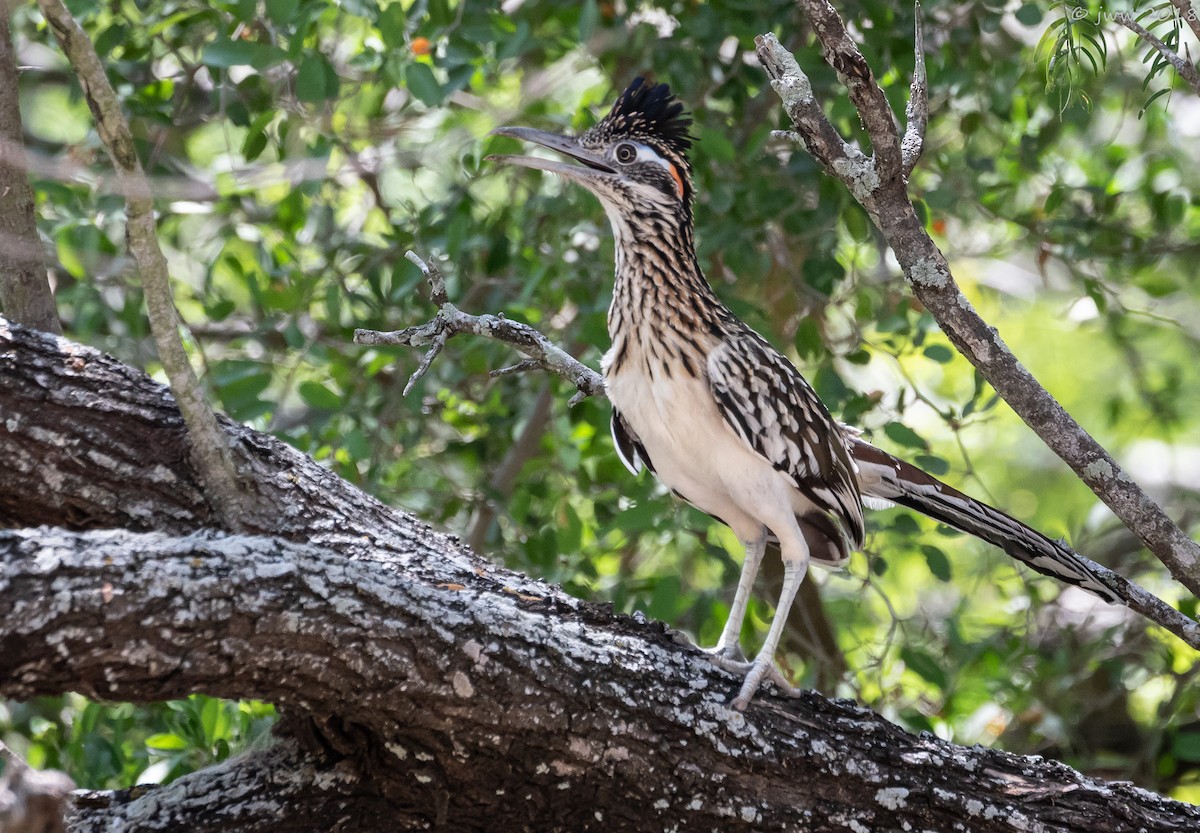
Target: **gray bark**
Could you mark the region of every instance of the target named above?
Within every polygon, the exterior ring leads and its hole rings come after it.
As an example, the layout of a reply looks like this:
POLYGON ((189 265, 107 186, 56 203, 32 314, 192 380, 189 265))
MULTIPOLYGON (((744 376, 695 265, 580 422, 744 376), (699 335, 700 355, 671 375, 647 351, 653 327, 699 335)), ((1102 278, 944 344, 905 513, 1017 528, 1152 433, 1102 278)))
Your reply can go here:
POLYGON ((281 443, 226 420, 223 424, 252 494, 254 535, 215 532, 188 461, 181 418, 164 388, 109 357, 0 322, 0 458, 17 461, 15 476, 0 478, 0 526, 57 525, 0 533, 0 697, 18 698, 73 691, 110 699, 149 701, 200 693, 271 700, 283 711, 277 746, 195 774, 167 787, 81 796, 72 830, 397 830, 442 825, 455 830, 720 830, 1170 831, 1200 826, 1200 810, 1124 785, 1097 782, 1056 763, 913 736, 859 706, 809 693, 795 700, 764 692, 743 715, 726 707, 738 681, 660 626, 573 599, 551 586, 497 567, 408 515, 389 509, 281 443))
POLYGON ((23 132, 19 106, 18 72, 7 3, 0 2, 0 307, 6 316, 27 326, 53 333, 62 332, 48 278, 41 244, 36 227, 33 193, 28 178, 23 132))

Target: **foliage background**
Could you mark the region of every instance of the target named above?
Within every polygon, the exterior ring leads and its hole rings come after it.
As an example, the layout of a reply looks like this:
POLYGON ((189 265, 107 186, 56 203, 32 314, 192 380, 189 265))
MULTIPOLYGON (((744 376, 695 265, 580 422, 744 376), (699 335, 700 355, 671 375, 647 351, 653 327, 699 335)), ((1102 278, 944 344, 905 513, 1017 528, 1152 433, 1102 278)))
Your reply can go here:
MULTIPOLYGON (((568 386, 539 375, 488 377, 514 357, 498 344, 457 339, 408 398, 400 392, 419 355, 352 345, 353 328, 398 329, 432 315, 419 272, 400 255, 407 249, 442 258, 458 306, 530 322, 594 366, 605 345, 612 262, 608 225, 591 197, 540 174, 494 168, 483 157, 515 147, 487 132, 508 123, 582 131, 637 73, 668 82, 694 112, 700 258, 722 298, 798 361, 832 410, 883 445, 1112 566, 1195 615, 1195 604, 981 382, 912 299, 862 211, 802 153, 769 136, 783 118, 753 56, 753 36, 772 29, 795 51, 843 134, 857 131, 857 118, 788 2, 604 2, 388 0, 75 0, 70 7, 91 35, 125 104, 160 199, 161 227, 194 357, 219 408, 294 445, 381 499, 459 533, 480 551, 588 597, 669 621, 709 645, 722 625, 742 554, 730 533, 621 467, 608 440, 606 402, 567 407, 568 386)), ((933 1, 925 7, 932 127, 912 188, 966 292, 1049 389, 1186 525, 1197 526, 1200 300, 1194 269, 1200 246, 1200 103, 1161 68, 1147 74, 1143 47, 1084 5, 933 1)), ((1061 758, 1078 767, 1200 802, 1200 711, 1194 653, 1133 617, 1018 569, 1004 554, 893 509, 872 514, 868 548, 842 573, 815 576, 845 664, 820 660, 794 639, 787 655, 801 683, 858 699, 913 730, 1061 758)), ((43 235, 67 334, 157 371, 136 279, 123 247, 122 208, 80 92, 34 8, 15 9, 25 127, 43 235)), ((196 697, 176 703, 99 705, 76 696, 0 706, 0 733, 35 765, 65 768, 84 787, 164 781, 266 739, 271 706, 196 697)), ((889 2, 840 4, 899 113, 912 69, 913 12, 889 2)), ((762 637, 771 608, 761 600, 751 609, 747 645, 762 637)))

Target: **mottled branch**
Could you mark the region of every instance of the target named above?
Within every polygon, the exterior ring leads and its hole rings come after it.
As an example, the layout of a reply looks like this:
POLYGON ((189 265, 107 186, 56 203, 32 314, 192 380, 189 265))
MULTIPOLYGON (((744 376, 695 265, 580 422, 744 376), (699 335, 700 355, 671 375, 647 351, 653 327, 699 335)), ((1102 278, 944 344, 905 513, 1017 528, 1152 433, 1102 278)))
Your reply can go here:
POLYGON ((60 0, 37 0, 42 13, 76 73, 96 123, 98 133, 114 165, 119 184, 126 201, 126 241, 141 278, 149 322, 163 368, 188 427, 192 453, 201 476, 205 497, 212 503, 227 529, 240 529, 243 520, 236 474, 226 441, 192 367, 180 337, 178 316, 174 305, 167 262, 158 243, 152 190, 136 153, 134 140, 116 94, 89 38, 60 0))
MULTIPOLYGON (((224 782, 235 815, 249 810, 234 788, 263 789, 261 777, 234 768, 266 765, 284 779, 271 806, 293 825, 311 829, 311 800, 283 801, 296 784, 325 785, 360 831, 394 829, 399 819, 463 830, 699 829, 845 831, 852 820, 866 829, 969 829, 976 833, 1034 829, 1098 833, 1182 829, 1200 825, 1200 810, 1126 785, 1098 782, 1057 763, 910 735, 860 706, 807 693, 796 699, 763 694, 744 715, 725 703, 738 682, 656 625, 574 600, 557 588, 461 557, 423 558, 370 545, 364 557, 351 559, 335 549, 267 537, 41 529, 0 533, 0 694, 20 698, 66 691, 137 701, 179 697, 194 691, 271 700, 289 716, 289 733, 309 724, 323 756, 300 756, 287 744, 279 753, 294 764, 291 776, 271 766, 266 752, 193 775, 190 782, 153 791, 143 809, 171 807, 172 828, 149 819, 122 829, 214 829, 213 806, 195 787, 224 782), (381 797, 403 815, 368 819, 381 797)), ((103 829, 88 816, 113 812, 93 795, 75 817, 77 830, 103 829)))
POLYGON ((76 793, 69 829, 72 833, 247 833, 301 833, 305 831, 354 831, 362 833, 419 829, 427 820, 422 807, 392 805, 378 793, 360 768, 337 757, 304 751, 293 738, 281 738, 270 749, 254 751, 182 777, 165 786, 145 786, 124 790, 83 790, 76 793))
MULTIPOLYGON (((847 163, 839 143, 818 120, 808 80, 793 57, 771 34, 757 37, 758 55, 807 149, 824 169, 842 181, 871 217, 894 252, 910 286, 950 340, 1013 409, 1077 475, 1168 568, 1174 577, 1195 594, 1200 594, 1200 547, 1125 473, 1110 454, 1076 422, 1019 361, 994 329, 986 323, 959 289, 944 256, 925 229, 908 194, 906 177, 885 175, 885 169, 847 163)), ((840 19, 825 2, 798 0, 798 5, 808 13, 829 61, 837 60, 853 100, 874 138, 892 118, 891 109, 877 88, 840 19)))
MULTIPOLYGON (((1139 23, 1128 12, 1122 12, 1115 15, 1115 20, 1135 34, 1143 41, 1160 54, 1190 86, 1196 94, 1200 96, 1200 72, 1193 63, 1185 59, 1139 23)), ((1196 12, 1191 12, 1194 20, 1196 12)))
POLYGON ((29 180, 19 102, 18 71, 9 18, 8 3, 0 3, 0 79, 5 79, 0 85, 0 307, 6 316, 25 325, 53 333, 62 333, 44 259, 42 244, 36 228, 34 196, 29 180))
POLYGON ((815 30, 822 47, 825 61, 836 73, 858 111, 871 142, 879 177, 884 180, 903 176, 903 166, 896 118, 868 63, 849 34, 837 11, 827 0, 796 0, 799 6, 815 30))
POLYGON ((796 129, 795 133, 784 134, 806 148, 827 173, 840 179, 852 182, 865 199, 879 186, 879 180, 874 159, 867 156, 844 139, 825 115, 820 103, 815 98, 811 82, 791 53, 783 46, 773 34, 768 33, 755 39, 757 53, 771 80, 772 87, 781 98, 784 108, 796 129))
POLYGON ((915 6, 914 41, 915 64, 906 111, 906 128, 901 143, 901 152, 905 177, 911 174, 922 154, 928 120, 928 91, 924 49, 922 14, 919 1, 915 6))
POLYGON ((406 395, 428 369, 449 338, 465 333, 487 337, 513 346, 529 358, 513 366, 500 369, 497 374, 519 372, 535 368, 547 370, 568 380, 579 389, 571 401, 572 405, 588 396, 604 396, 604 382, 600 374, 580 362, 529 325, 507 319, 500 315, 473 315, 463 312, 447 299, 444 280, 436 264, 429 264, 414 253, 409 251, 405 256, 422 270, 431 287, 431 299, 438 309, 434 318, 427 323, 397 331, 383 332, 361 329, 355 331, 354 342, 366 345, 400 345, 429 348, 403 390, 406 395))

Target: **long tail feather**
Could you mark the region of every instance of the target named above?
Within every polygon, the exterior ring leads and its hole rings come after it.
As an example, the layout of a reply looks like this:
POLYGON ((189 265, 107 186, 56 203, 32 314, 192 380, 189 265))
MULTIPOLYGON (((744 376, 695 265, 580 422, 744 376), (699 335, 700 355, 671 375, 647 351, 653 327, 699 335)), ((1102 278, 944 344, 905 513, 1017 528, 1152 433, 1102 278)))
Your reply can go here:
POLYGON ((931 476, 920 469, 877 448, 856 436, 848 435, 847 441, 850 452, 859 469, 860 488, 864 497, 892 502, 913 509, 949 526, 993 544, 1038 572, 1086 590, 1112 604, 1125 605, 1130 601, 1122 586, 1103 577, 1096 569, 1103 570, 1061 542, 1052 540, 1003 512, 964 494, 931 476))

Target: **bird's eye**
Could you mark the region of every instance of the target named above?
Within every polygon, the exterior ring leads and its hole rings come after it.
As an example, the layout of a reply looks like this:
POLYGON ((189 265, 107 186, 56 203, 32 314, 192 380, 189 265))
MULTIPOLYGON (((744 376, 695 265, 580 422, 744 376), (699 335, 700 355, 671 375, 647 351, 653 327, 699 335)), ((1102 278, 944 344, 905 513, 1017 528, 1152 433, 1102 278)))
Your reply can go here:
POLYGON ((615 151, 615 157, 618 162, 622 164, 628 164, 634 162, 638 155, 636 146, 628 142, 624 142, 616 146, 615 151))

